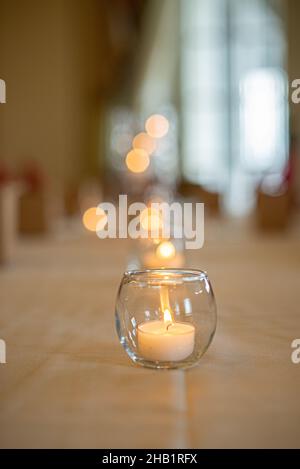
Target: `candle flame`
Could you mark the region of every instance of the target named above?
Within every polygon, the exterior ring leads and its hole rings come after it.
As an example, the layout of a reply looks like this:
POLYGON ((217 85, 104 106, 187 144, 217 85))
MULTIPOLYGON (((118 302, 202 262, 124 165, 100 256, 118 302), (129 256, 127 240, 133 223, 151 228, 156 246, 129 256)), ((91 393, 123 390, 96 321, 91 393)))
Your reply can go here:
POLYGON ((171 310, 169 302, 169 294, 168 287, 164 285, 163 284, 160 288, 160 296, 161 310, 164 312, 166 310, 170 311, 171 310))
POLYGON ((172 317, 171 312, 167 309, 165 309, 164 312, 164 323, 167 324, 167 325, 172 323, 172 317))
POLYGON ((160 289, 160 297, 161 309, 163 312, 163 318, 164 322, 168 328, 173 322, 170 304, 169 299, 169 293, 168 286, 163 285, 160 289))

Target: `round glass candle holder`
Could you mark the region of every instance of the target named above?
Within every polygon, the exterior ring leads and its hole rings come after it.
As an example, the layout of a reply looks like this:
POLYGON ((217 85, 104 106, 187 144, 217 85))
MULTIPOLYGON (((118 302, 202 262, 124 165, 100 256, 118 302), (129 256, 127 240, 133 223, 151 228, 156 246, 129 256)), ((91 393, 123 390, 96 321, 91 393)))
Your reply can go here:
POLYGON ((153 269, 149 270, 136 270, 125 272, 119 290, 116 303, 116 327, 120 342, 131 359, 136 363, 146 367, 163 369, 184 368, 196 365, 209 346, 216 330, 216 305, 211 284, 206 273, 199 270, 173 269, 153 269))

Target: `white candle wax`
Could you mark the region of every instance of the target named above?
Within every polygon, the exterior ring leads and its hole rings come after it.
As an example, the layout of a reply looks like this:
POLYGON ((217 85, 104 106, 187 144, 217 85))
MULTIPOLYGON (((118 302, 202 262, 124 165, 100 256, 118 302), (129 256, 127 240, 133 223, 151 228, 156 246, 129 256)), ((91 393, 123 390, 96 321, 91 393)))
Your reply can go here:
POLYGON ((172 323, 167 328, 167 324, 164 321, 158 320, 141 323, 138 327, 138 346, 139 352, 145 359, 153 361, 178 361, 183 360, 189 356, 193 352, 195 340, 195 328, 192 324, 177 322, 172 323))

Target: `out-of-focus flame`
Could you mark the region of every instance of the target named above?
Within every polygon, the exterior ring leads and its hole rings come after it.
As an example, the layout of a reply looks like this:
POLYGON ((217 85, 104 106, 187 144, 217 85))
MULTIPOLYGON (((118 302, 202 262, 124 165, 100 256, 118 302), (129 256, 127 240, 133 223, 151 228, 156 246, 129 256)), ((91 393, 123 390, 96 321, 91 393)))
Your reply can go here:
POLYGON ((146 231, 152 231, 150 230, 156 231, 161 229, 162 227, 163 222, 162 221, 162 217, 160 211, 154 208, 146 208, 141 212, 140 217, 140 221, 142 228, 146 231))
POLYGON ((174 257, 176 253, 176 251, 175 247, 173 243, 169 241, 164 241, 159 244, 156 250, 156 253, 159 258, 166 259, 170 259, 174 257))
POLYGON ((169 128, 169 122, 165 116, 158 114, 154 114, 147 119, 145 126, 147 132, 150 137, 155 138, 161 138, 165 136, 168 132, 169 128))
POLYGON ((150 155, 155 151, 156 147, 156 143, 154 139, 151 136, 144 132, 141 132, 134 137, 132 144, 134 149, 142 149, 144 150, 150 155))
POLYGON ((95 207, 91 207, 85 211, 83 215, 82 220, 84 226, 87 230, 95 232, 99 230, 103 229, 107 222, 107 216, 103 209, 95 207))
POLYGON ((137 148, 132 150, 127 154, 126 159, 126 164, 129 170, 133 172, 134 173, 142 173, 148 168, 150 161, 148 153, 143 149, 139 148, 137 148))

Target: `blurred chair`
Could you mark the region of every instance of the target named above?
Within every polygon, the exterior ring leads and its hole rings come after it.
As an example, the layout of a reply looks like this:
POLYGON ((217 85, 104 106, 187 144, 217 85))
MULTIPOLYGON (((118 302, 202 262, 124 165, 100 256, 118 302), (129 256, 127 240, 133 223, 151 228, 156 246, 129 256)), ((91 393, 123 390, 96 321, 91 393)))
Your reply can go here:
POLYGON ((19 201, 19 231, 23 234, 45 234, 49 229, 50 222, 49 199, 49 194, 47 189, 47 185, 45 177, 40 167, 35 163, 28 163, 20 177, 24 185, 24 191, 21 195, 19 201))
POLYGON ((63 196, 64 198, 64 214, 68 217, 76 216, 80 213, 79 192, 79 184, 70 184, 65 188, 63 196))
POLYGON ((183 196, 188 198, 192 198, 196 200, 205 204, 206 211, 212 215, 216 216, 220 214, 220 195, 215 192, 211 192, 205 189, 200 185, 195 184, 182 180, 178 187, 178 192, 183 196))
POLYGON ((282 230, 287 227, 291 216, 291 190, 287 183, 283 180, 281 176, 270 175, 265 177, 257 191, 257 196, 256 219, 258 227, 263 230, 282 230))
POLYGON ((7 171, 2 168, 0 170, 0 264, 5 264, 10 262, 13 258, 15 241, 17 232, 17 200, 19 196, 20 190, 19 184, 15 181, 7 171))

